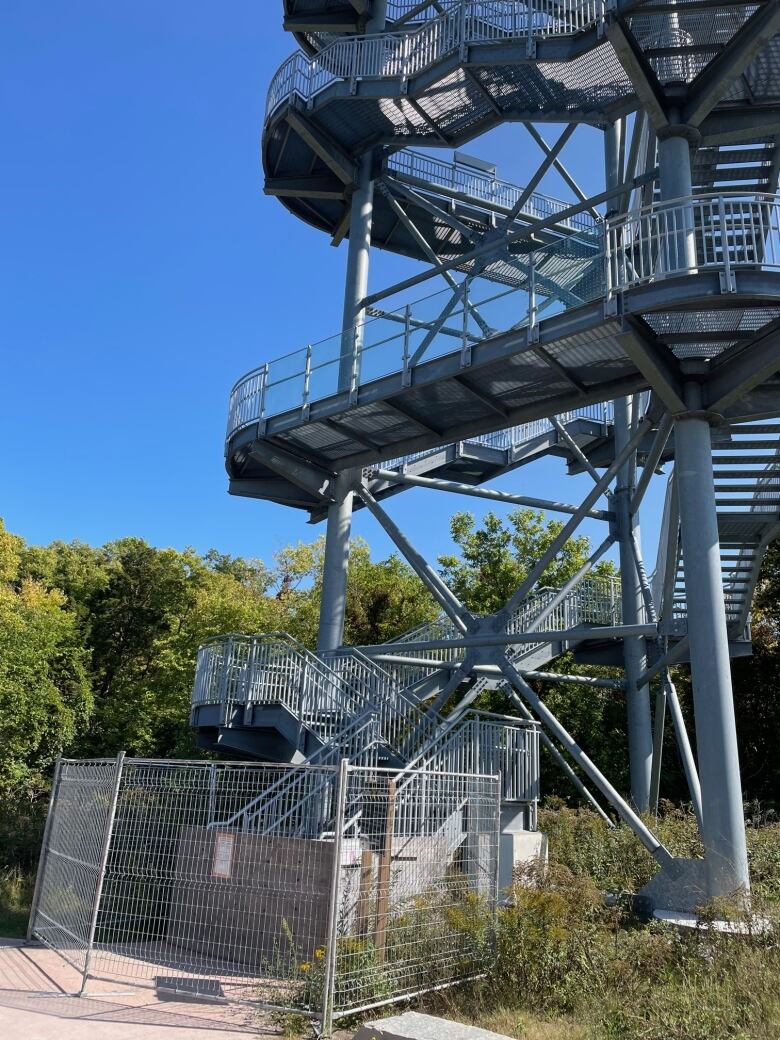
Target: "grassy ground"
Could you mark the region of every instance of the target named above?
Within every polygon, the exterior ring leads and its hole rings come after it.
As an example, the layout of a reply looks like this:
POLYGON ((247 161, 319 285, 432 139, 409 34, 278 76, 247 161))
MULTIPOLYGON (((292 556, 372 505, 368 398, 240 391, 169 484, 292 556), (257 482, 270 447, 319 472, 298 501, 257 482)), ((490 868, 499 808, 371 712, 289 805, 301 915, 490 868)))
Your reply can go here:
MULTIPOLYGON (((596 815, 553 804, 540 813, 540 826, 550 839, 550 863, 546 872, 532 871, 514 890, 513 903, 498 912, 497 957, 487 978, 469 987, 428 996, 420 1008, 524 1040, 780 1040, 780 826, 756 815, 748 836, 755 910, 771 921, 772 928, 733 939, 704 929, 688 933, 638 920, 630 909, 630 896, 653 875, 655 863, 625 827, 608 830, 596 815), (617 905, 606 907, 603 892, 614 893, 617 905)), ((0 935, 23 936, 34 878, 19 871, 0 871, 0 935)), ((669 806, 653 827, 674 855, 698 855, 700 851, 693 817, 669 806)), ((301 1016, 286 1016, 285 1034, 292 1038, 308 1028, 301 1016)), ((712 914, 741 916, 737 907, 711 907, 712 914)), ((468 915, 458 927, 470 928, 468 915)), ((476 914, 473 927, 482 927, 476 914)))
POLYGON ((14 868, 0 869, 0 937, 23 938, 26 933, 30 906, 34 884, 34 877, 14 868))
MULTIPOLYGON (((753 827, 748 834, 754 889, 754 909, 772 923, 771 931, 752 930, 738 939, 703 929, 686 933, 655 923, 642 922, 631 913, 629 897, 654 873, 654 863, 625 828, 609 831, 594 814, 557 807, 542 812, 540 825, 550 838, 549 871, 531 876, 532 885, 517 885, 513 905, 499 912, 497 960, 488 978, 467 990, 451 991, 426 1001, 429 1010, 527 1040, 779 1040, 780 1032, 780 825, 753 827), (618 893, 617 906, 606 907, 602 892, 618 893)), ((686 814, 669 809, 655 829, 677 856, 699 853, 694 821, 686 814)), ((755 920, 732 904, 708 908, 713 916, 731 915, 749 927, 755 920)))

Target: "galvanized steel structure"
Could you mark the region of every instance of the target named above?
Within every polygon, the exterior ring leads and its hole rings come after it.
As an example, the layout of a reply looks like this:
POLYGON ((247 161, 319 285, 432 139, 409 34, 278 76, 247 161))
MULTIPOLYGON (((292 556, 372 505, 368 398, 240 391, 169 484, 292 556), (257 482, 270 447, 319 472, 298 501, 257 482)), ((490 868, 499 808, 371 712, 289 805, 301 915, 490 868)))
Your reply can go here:
POLYGON ((283 635, 216 639, 201 650, 191 717, 205 746, 328 764, 343 757, 395 767, 465 768, 502 773, 507 811, 533 826, 537 779, 532 771, 538 736, 592 802, 583 779, 629 824, 664 868, 647 895, 652 904, 683 908, 749 886, 729 655, 749 652, 749 611, 763 553, 779 530, 780 364, 780 0, 284 0, 284 23, 301 45, 271 81, 262 140, 265 188, 294 214, 348 246, 342 331, 242 376, 231 395, 225 455, 232 493, 302 508, 328 524, 319 648, 311 655, 283 635), (468 611, 390 517, 384 501, 414 485, 561 512, 565 528, 502 610, 485 618, 468 611), (380 647, 342 647, 350 522, 354 507, 369 509, 443 609, 441 620, 380 647), (631 792, 618 793, 527 682, 556 680, 544 666, 570 648, 585 661, 623 663, 631 764, 631 792), (674 859, 637 814, 657 804, 664 720, 669 710, 707 853, 701 863, 674 859), (420 153, 415 148, 456 148, 505 121, 520 122, 542 155, 539 167, 523 188, 499 179, 487 163, 420 153), (571 504, 487 489, 486 481, 552 453, 593 478, 584 500, 571 504), (604 539, 577 576, 562 589, 538 589, 541 573, 587 516, 604 523, 604 539), (563 162, 565 146, 581 123, 604 131, 604 190, 587 198, 563 162), (646 574, 638 510, 649 484, 663 463, 671 464, 655 571, 646 574), (380 292, 368 293, 369 258, 377 246, 425 262, 430 268, 380 292), (692 665, 697 755, 695 760, 668 668, 687 659, 692 665), (470 705, 488 683, 505 686, 526 722, 470 715, 470 705), (614 545, 620 550, 620 587, 590 577, 591 567, 614 545), (560 201, 537 190, 552 168, 564 178, 573 200, 560 201), (553 144, 539 131, 539 123, 565 124, 553 144))

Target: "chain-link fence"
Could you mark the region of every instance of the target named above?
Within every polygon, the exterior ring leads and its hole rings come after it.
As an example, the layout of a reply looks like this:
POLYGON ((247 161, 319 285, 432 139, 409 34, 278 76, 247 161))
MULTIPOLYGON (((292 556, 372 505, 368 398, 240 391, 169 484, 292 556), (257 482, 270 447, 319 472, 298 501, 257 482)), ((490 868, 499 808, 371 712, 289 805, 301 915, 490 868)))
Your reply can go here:
POLYGON ((119 759, 115 761, 62 761, 57 768, 29 931, 72 963, 84 976, 117 979, 157 989, 301 1012, 321 1021, 325 1029, 339 1016, 461 981, 484 970, 492 948, 497 879, 499 790, 498 777, 406 770, 367 769, 344 762, 338 767, 119 759))

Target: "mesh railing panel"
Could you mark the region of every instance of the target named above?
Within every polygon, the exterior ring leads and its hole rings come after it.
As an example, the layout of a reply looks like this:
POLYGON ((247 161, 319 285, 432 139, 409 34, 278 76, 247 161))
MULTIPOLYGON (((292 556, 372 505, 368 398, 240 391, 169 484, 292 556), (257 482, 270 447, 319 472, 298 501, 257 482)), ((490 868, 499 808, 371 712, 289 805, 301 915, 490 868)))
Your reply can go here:
POLYGON ((137 760, 61 763, 40 868, 39 898, 31 931, 90 977, 301 1012, 323 1020, 435 986, 454 983, 482 969, 490 950, 497 875, 499 790, 497 777, 415 771, 405 773, 402 786, 392 771, 348 765, 330 767, 137 760), (282 812, 272 793, 282 788, 288 793, 282 812), (279 783, 295 776, 300 784, 279 783))

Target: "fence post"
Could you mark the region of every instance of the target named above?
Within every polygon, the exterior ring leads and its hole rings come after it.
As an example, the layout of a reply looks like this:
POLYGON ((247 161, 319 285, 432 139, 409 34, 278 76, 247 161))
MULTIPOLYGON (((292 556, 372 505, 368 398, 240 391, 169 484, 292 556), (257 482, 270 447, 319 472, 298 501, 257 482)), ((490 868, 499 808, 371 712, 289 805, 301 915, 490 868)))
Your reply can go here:
POLYGON ((61 777, 62 765, 62 757, 58 756, 55 764, 55 768, 39 858, 35 884, 27 930, 26 938, 29 943, 33 940, 34 924, 40 898, 43 877, 46 866, 49 839, 51 830, 54 811, 61 777))
POLYGON ((82 984, 79 993, 79 997, 84 995, 90 971, 97 921, 111 840, 118 799, 125 755, 124 750, 117 755, 114 784, 102 842, 101 855, 88 935, 82 984))
POLYGON ((338 911, 345 812, 347 789, 349 779, 350 763, 348 758, 343 758, 340 762, 337 778, 337 785, 334 826, 333 866, 328 917, 326 955, 323 992, 322 1037, 328 1037, 332 1034, 335 994, 338 930, 338 911))
POLYGON ((387 784, 387 810, 383 843, 379 858, 377 877, 377 915, 375 931, 375 948, 376 960, 378 964, 384 963, 385 957, 386 934, 390 897, 392 852, 396 805, 396 782, 393 778, 387 784))

